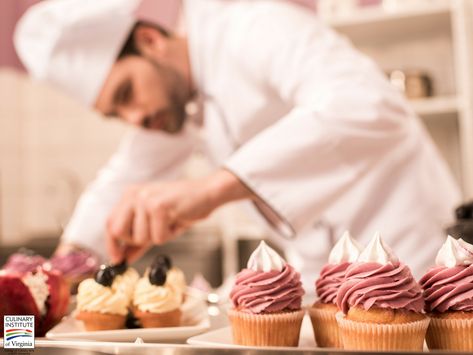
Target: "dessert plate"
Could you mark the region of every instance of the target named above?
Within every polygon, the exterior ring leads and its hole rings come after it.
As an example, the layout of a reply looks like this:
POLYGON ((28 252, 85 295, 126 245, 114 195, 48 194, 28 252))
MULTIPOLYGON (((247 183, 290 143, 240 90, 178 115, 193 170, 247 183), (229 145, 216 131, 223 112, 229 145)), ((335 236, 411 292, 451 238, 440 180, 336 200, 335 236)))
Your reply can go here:
MULTIPOLYGON (((192 337, 187 340, 188 344, 197 346, 214 347, 246 348, 247 347, 233 344, 231 329, 230 327, 225 327, 192 337)), ((316 347, 310 318, 306 315, 303 320, 301 328, 301 332, 299 342, 299 348, 312 348, 316 347)))
POLYGON ((117 342, 134 342, 139 338, 145 342, 157 342, 184 341, 188 338, 206 331, 210 328, 210 323, 205 302, 188 296, 186 301, 182 307, 182 326, 176 327, 124 329, 100 331, 86 331, 81 321, 76 320, 73 314, 63 318, 63 320, 46 334, 46 338, 58 340, 87 340, 117 342))

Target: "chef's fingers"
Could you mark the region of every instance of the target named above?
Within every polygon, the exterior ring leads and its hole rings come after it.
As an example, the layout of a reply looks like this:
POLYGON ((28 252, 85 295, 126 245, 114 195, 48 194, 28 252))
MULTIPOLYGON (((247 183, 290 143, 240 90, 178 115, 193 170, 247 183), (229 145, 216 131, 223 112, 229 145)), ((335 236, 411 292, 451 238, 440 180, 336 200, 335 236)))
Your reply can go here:
POLYGON ((111 238, 118 239, 122 239, 127 240, 132 234, 132 230, 134 215, 134 211, 132 203, 125 202, 117 207, 111 215, 108 220, 107 225, 107 233, 111 238))
POLYGON ((173 239, 174 238, 180 235, 184 232, 191 227, 192 223, 188 222, 183 222, 185 223, 180 222, 182 223, 176 223, 171 226, 171 231, 173 239))
POLYGON ((150 244, 148 242, 146 245, 136 246, 127 246, 125 249, 125 254, 124 256, 128 263, 130 264, 137 260, 138 259, 150 248, 150 244))
POLYGON ((133 224, 133 241, 135 245, 142 246, 149 243, 150 238, 149 234, 149 224, 147 212, 140 203, 135 208, 133 224))
POLYGON ((124 256, 124 244, 132 242, 131 233, 133 218, 133 210, 129 204, 125 204, 117 207, 107 221, 107 227, 106 242, 107 250, 112 262, 120 262, 124 256))
POLYGON ((106 241, 106 246, 109 257, 110 260, 112 264, 116 264, 122 261, 125 256, 125 246, 121 240, 111 237, 111 235, 107 234, 106 241))
POLYGON ((151 239, 153 243, 158 245, 164 243, 168 239, 169 231, 169 226, 168 217, 166 213, 162 210, 157 210, 150 216, 151 234, 151 239))

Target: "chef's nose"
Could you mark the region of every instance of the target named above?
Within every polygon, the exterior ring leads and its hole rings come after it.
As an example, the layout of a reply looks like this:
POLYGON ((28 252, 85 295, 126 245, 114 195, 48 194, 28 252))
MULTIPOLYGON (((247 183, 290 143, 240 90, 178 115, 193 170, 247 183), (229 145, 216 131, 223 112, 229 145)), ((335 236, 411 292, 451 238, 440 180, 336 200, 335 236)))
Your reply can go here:
POLYGON ((117 109, 117 114, 124 119, 129 123, 136 126, 141 126, 143 120, 146 115, 146 114, 143 109, 142 109, 138 107, 130 107, 122 106, 117 109))

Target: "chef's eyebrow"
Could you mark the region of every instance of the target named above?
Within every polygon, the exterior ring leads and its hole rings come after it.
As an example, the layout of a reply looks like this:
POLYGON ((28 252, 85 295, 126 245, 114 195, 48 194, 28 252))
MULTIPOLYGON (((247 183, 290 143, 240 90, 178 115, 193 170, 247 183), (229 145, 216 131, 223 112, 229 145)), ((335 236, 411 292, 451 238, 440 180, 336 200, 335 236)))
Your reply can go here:
POLYGON ((120 83, 117 88, 113 93, 111 106, 113 107, 113 110, 106 113, 105 112, 105 116, 110 117, 117 117, 117 114, 115 110, 116 106, 125 102, 130 99, 132 88, 131 78, 127 78, 120 83))

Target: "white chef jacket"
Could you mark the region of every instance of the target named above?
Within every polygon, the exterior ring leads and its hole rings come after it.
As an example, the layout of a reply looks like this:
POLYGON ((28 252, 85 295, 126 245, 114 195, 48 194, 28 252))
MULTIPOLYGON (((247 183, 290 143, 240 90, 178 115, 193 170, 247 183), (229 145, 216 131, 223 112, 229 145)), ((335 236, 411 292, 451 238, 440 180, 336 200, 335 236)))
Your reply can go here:
POLYGON ((85 246, 104 253, 105 220, 126 186, 131 183, 176 177, 180 167, 197 145, 196 135, 203 136, 204 148, 215 165, 229 169, 262 199, 257 210, 279 234, 275 238, 286 250, 291 263, 303 273, 305 283, 312 285, 335 240, 347 229, 363 244, 379 229, 386 243, 419 275, 434 261, 434 256, 444 237, 443 227, 451 220, 454 206, 460 201, 460 195, 449 171, 422 124, 401 94, 392 87, 372 60, 355 50, 348 41, 320 22, 313 14, 298 6, 283 1, 265 0, 254 1, 190 0, 184 4, 193 78, 203 99, 203 124, 197 128, 189 124, 182 133, 176 136, 136 129, 127 136, 117 151, 82 195, 63 237, 65 241, 85 246))

